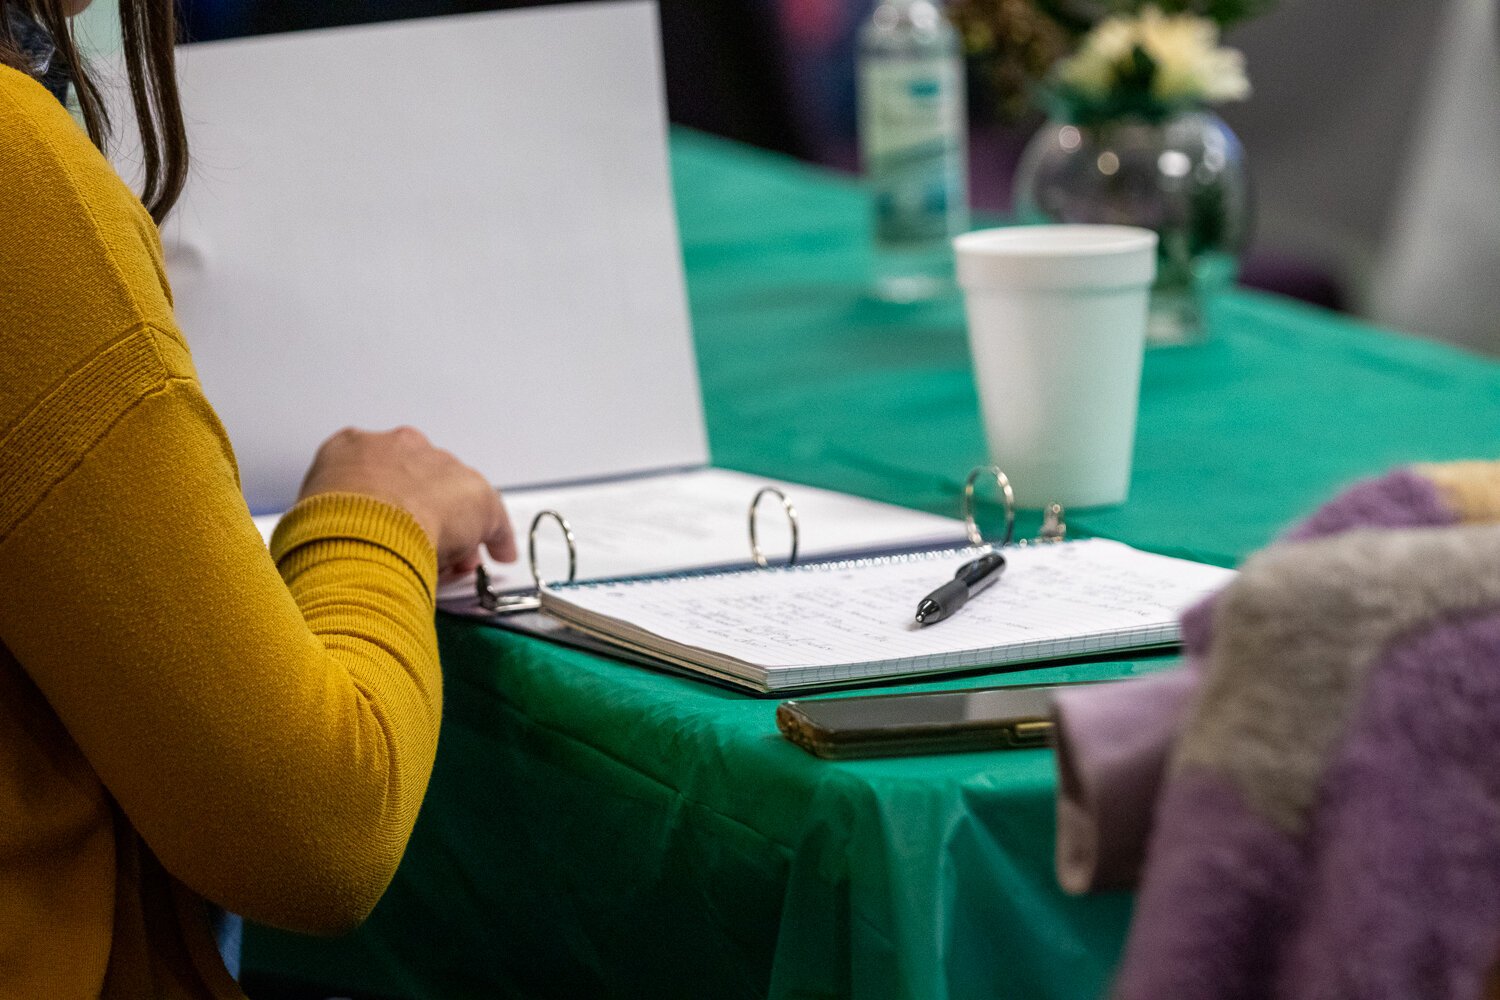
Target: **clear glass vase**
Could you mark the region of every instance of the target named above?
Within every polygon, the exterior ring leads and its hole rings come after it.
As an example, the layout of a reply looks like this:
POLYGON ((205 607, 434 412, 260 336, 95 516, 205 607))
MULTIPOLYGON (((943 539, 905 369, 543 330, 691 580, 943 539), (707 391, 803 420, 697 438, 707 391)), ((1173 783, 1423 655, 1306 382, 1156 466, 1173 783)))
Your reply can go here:
POLYGON ((1110 223, 1141 226, 1159 233, 1158 275, 1152 290, 1147 339, 1153 345, 1196 343, 1205 337, 1205 300, 1234 281, 1249 229, 1248 185, 1241 144, 1225 123, 1211 111, 1192 111, 1157 122, 1127 118, 1096 125, 1079 125, 1049 120, 1029 142, 1021 158, 1016 181, 1016 206, 1022 222, 1110 223))

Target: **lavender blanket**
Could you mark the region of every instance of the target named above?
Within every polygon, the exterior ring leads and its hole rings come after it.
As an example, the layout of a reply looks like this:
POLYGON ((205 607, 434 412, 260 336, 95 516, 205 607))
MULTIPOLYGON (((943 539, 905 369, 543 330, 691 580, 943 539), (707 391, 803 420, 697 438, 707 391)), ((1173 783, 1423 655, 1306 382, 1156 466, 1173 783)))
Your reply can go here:
POLYGON ((1137 909, 1114 991, 1121 1000, 1269 998, 1474 998, 1492 994, 1500 931, 1500 463, 1466 463, 1404 470, 1358 486, 1324 507, 1284 540, 1246 561, 1236 582, 1183 618, 1189 665, 1182 671, 1119 685, 1081 689, 1059 698, 1059 878, 1072 891, 1124 885, 1141 878, 1137 909))

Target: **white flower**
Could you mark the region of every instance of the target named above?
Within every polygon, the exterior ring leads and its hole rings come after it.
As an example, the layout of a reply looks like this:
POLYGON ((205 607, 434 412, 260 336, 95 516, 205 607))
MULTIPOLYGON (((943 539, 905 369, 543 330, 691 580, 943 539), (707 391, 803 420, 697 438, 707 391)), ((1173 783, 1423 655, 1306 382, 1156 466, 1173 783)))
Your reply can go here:
POLYGON ((1133 19, 1122 17, 1109 17, 1099 23, 1083 39, 1077 52, 1058 65, 1058 78, 1086 95, 1104 98, 1115 85, 1118 68, 1130 58, 1138 42, 1136 26, 1133 19))
POLYGON ((1249 85, 1244 72, 1243 55, 1236 50, 1218 47, 1218 28, 1212 21, 1190 15, 1165 16, 1155 6, 1143 9, 1138 21, 1138 42, 1156 64, 1157 70, 1153 82, 1153 95, 1167 101, 1200 99, 1206 101, 1238 100, 1249 96, 1249 85))
POLYGON ((1058 64, 1058 80, 1095 99, 1106 97, 1129 69, 1135 48, 1140 47, 1157 67, 1152 82, 1152 95, 1166 103, 1196 101, 1213 102, 1244 99, 1250 92, 1241 52, 1218 46, 1218 28, 1211 20, 1191 15, 1165 15, 1157 7, 1146 7, 1136 17, 1112 17, 1104 20, 1085 36, 1076 54, 1058 64))

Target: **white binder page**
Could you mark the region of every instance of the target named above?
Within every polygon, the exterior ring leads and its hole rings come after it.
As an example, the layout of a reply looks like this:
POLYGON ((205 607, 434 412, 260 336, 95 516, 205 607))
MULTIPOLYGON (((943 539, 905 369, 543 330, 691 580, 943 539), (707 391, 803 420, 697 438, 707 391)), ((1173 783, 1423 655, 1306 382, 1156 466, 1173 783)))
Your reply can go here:
POLYGON ((769 689, 1050 659, 1176 642, 1178 613, 1231 579, 1233 571, 1142 552, 1116 542, 1097 539, 1005 550, 1008 566, 1002 577, 950 618, 924 628, 913 621, 917 602, 975 555, 975 549, 783 570, 763 570, 625 584, 565 588, 548 595, 543 609, 595 633, 622 638, 635 648, 658 652, 673 660, 744 678, 769 689))
MULTIPOLYGON (((504 496, 523 561, 509 566, 487 561, 493 585, 500 589, 528 589, 533 585, 526 559, 528 529, 538 510, 553 509, 566 516, 577 539, 578 579, 595 579, 751 564, 747 510, 758 489, 771 485, 783 490, 796 510, 800 527, 798 559, 963 542, 963 522, 832 491, 715 468, 707 468, 614 481, 509 492, 504 496)), ((769 495, 759 504, 759 541, 766 558, 773 563, 785 560, 790 542, 788 519, 779 500, 769 495)), ((565 579, 568 564, 566 544, 558 526, 548 519, 537 532, 538 562, 548 582, 565 579)), ((464 581, 444 587, 443 599, 473 600, 472 582, 464 581)))
MULTIPOLYGON (((182 199, 162 232, 177 314, 208 397, 229 431, 250 508, 258 512, 287 509, 319 442, 344 425, 381 429, 411 423, 500 485, 562 481, 705 464, 708 459, 668 167, 666 123, 655 4, 630 0, 468 14, 184 45, 178 51, 178 76, 194 162, 182 199)), ((139 154, 133 129, 122 129, 117 163, 128 177, 139 154)), ((108 88, 117 121, 130 121, 128 90, 118 81, 108 88)))

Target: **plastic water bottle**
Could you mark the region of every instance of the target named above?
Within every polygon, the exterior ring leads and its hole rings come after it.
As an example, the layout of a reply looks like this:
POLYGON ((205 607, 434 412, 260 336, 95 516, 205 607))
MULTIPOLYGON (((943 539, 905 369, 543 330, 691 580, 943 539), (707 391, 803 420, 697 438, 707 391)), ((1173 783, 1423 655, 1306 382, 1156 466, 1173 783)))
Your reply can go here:
POLYGON ((967 229, 966 126, 963 64, 958 34, 935 0, 882 0, 861 29, 859 45, 859 132, 863 167, 874 205, 875 291, 879 297, 898 302, 935 297, 953 287, 952 237, 967 229))

